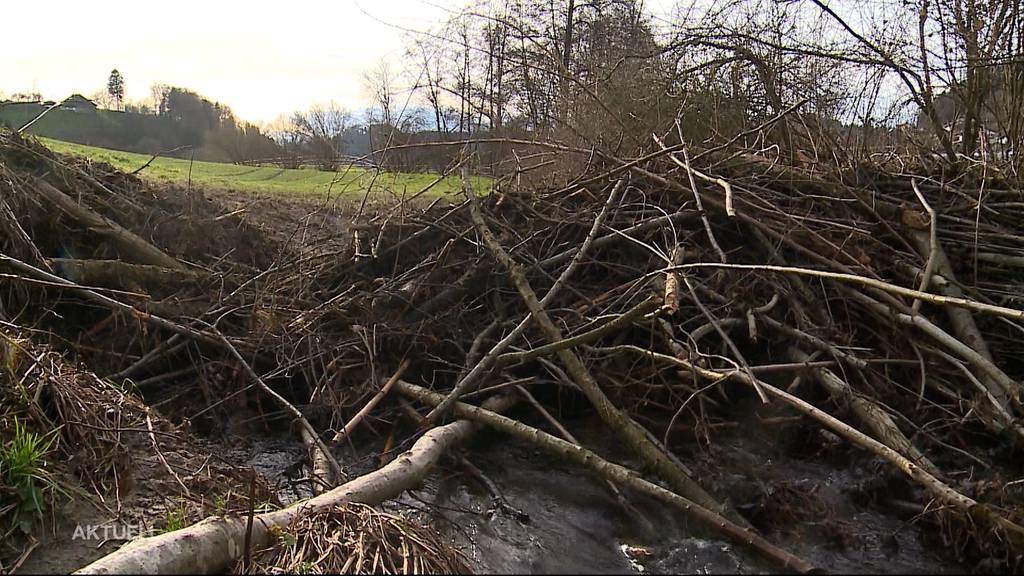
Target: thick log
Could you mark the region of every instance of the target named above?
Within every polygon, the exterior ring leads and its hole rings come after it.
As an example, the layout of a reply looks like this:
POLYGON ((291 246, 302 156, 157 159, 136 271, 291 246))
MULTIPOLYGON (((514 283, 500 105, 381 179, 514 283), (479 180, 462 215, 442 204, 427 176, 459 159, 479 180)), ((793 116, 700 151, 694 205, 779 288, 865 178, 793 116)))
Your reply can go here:
MULTIPOLYGON (((227 571, 244 555, 246 538, 246 517, 211 517, 187 528, 130 542, 118 550, 78 570, 75 574, 125 574, 214 573, 227 571)), ((249 540, 250 547, 256 549, 268 546, 273 538, 272 527, 285 527, 302 515, 326 510, 343 503, 359 503, 373 505, 398 496, 403 492, 420 484, 443 454, 460 443, 465 441, 481 426, 466 420, 461 420, 428 431, 406 452, 385 466, 314 498, 300 502, 282 510, 255 515, 249 540)), ((511 395, 484 403, 492 410, 501 411, 510 407, 515 400, 511 395)))
POLYGON ((125 313, 155 326, 169 330, 176 333, 189 336, 201 341, 221 346, 222 341, 218 336, 176 323, 163 317, 148 313, 130 305, 106 296, 88 288, 35 267, 22 261, 0 252, 0 266, 7 266, 24 274, 29 278, 48 283, 77 292, 89 300, 111 309, 125 313))
POLYGON ((167 291, 169 287, 176 287, 208 279, 211 274, 201 271, 185 270, 145 264, 136 264, 115 260, 90 260, 59 258, 49 259, 52 268, 60 275, 79 284, 136 291, 140 288, 149 293, 156 291, 167 291))
POLYGON ((103 235, 115 243, 123 256, 147 264, 182 270, 186 269, 183 264, 135 234, 109 219, 80 204, 66 194, 41 179, 36 179, 35 187, 39 194, 69 216, 91 231, 103 235))

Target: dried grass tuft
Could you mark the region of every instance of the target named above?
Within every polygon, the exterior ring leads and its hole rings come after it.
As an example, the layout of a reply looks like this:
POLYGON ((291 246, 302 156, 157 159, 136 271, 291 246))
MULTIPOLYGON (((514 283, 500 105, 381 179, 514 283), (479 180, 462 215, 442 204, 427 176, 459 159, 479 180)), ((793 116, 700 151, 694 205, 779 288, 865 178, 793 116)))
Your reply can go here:
POLYGON ((449 544, 432 528, 405 517, 384 512, 362 504, 349 504, 324 512, 305 516, 297 520, 288 531, 278 534, 277 544, 270 549, 256 553, 247 566, 237 565, 235 573, 390 574, 469 573, 470 569, 463 554, 449 544))

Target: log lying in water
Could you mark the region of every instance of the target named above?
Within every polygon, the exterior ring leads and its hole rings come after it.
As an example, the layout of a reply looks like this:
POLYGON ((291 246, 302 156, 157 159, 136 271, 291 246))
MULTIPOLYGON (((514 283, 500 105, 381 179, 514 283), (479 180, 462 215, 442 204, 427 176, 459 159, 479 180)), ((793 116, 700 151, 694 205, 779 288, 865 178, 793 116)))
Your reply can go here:
MULTIPOLYGON (((244 556, 246 537, 246 517, 211 517, 184 529, 133 541, 116 551, 78 570, 75 574, 107 574, 214 573, 227 571, 244 556)), ((282 510, 255 515, 249 540, 250 548, 266 547, 271 541, 273 527, 285 527, 301 515, 326 510, 340 503, 352 502, 373 505, 396 497, 421 483, 441 456, 450 449, 467 440, 481 426, 467 420, 458 421, 429 430, 406 452, 385 466, 312 499, 306 500, 282 510)), ((514 404, 514 397, 501 397, 485 403, 491 410, 502 411, 514 404)))

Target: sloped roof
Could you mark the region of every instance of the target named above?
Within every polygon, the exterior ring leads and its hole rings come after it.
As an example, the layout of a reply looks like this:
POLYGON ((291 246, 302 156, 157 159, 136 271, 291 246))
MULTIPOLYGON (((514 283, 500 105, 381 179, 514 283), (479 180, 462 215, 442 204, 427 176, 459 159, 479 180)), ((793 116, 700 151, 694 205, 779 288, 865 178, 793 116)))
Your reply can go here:
POLYGON ((62 103, 66 104, 70 103, 73 104, 80 103, 95 106, 96 104, 87 98, 81 95, 76 93, 65 99, 62 103))

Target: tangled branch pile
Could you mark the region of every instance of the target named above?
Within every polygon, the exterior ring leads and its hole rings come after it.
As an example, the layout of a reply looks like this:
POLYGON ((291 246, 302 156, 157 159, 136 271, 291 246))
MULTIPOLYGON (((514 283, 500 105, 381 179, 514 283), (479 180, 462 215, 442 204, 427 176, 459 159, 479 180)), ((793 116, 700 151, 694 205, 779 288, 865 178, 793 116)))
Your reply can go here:
MULTIPOLYGON (((331 451, 371 409, 390 414, 394 404, 380 400, 390 389, 434 405, 420 425, 443 424, 452 417, 479 418, 513 434, 526 426, 454 402, 476 402, 486 391, 525 393, 535 406, 567 398, 585 400, 649 473, 668 487, 637 488, 635 476, 553 437, 522 433, 626 486, 665 498, 714 525, 724 516, 727 536, 751 545, 747 523, 721 494, 689 477, 670 450, 681 436, 714 443, 714 424, 731 420, 746 397, 802 417, 790 426, 825 429, 887 465, 913 489, 927 517, 948 528, 961 550, 1019 568, 1024 541, 1024 506, 1001 474, 1018 474, 1012 457, 1024 439, 1020 393, 1024 369, 1021 189, 1014 182, 970 172, 955 178, 880 165, 843 170, 784 164, 764 155, 727 147, 687 151, 680 143, 632 160, 545 143, 509 142, 507 146, 579 167, 592 154, 584 172, 557 189, 527 190, 503 180, 483 199, 470 190, 454 202, 386 207, 346 235, 316 230, 317 211, 296 225, 292 241, 273 239, 194 191, 150 188, 134 178, 52 154, 34 143, 6 134, 0 142, 3 289, 0 300, 5 321, 38 328, 95 370, 119 383, 132 378, 144 398, 178 396, 181 403, 199 402, 211 428, 241 402, 273 402, 302 429, 323 485, 343 479, 331 451), (982 492, 964 469, 1001 487, 982 492)), ((793 568, 808 569, 766 544, 753 546, 793 568)))
POLYGON ((244 573, 259 573, 431 574, 440 573, 466 573, 468 568, 464 559, 438 536, 431 528, 402 517, 378 511, 366 505, 349 504, 329 511, 307 515, 297 520, 280 539, 284 543, 274 548, 257 554, 244 573))

